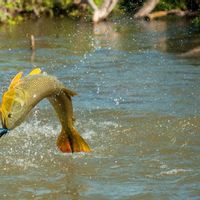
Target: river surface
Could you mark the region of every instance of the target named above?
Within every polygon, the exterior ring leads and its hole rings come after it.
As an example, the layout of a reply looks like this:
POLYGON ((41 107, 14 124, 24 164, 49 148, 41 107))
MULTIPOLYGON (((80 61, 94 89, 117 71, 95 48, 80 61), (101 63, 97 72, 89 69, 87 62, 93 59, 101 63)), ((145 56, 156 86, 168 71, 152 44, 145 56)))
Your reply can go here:
POLYGON ((200 34, 185 20, 175 19, 164 21, 142 22, 127 18, 99 24, 95 26, 89 23, 64 19, 41 19, 37 21, 27 21, 15 26, 0 26, 0 96, 6 90, 12 77, 21 70, 26 74, 36 66, 50 74, 54 75, 68 87, 79 94, 73 98, 74 109, 76 120, 76 127, 92 148, 92 152, 87 154, 82 153, 64 154, 57 149, 56 140, 61 127, 52 108, 46 99, 32 110, 25 122, 5 136, 0 139, 0 199, 11 200, 39 199, 100 200, 125 200, 140 199, 144 200, 167 199, 200 199, 200 58, 188 58, 180 57, 181 53, 200 45, 200 34), (36 45, 36 52, 31 52, 30 47, 30 34, 35 35, 36 45))

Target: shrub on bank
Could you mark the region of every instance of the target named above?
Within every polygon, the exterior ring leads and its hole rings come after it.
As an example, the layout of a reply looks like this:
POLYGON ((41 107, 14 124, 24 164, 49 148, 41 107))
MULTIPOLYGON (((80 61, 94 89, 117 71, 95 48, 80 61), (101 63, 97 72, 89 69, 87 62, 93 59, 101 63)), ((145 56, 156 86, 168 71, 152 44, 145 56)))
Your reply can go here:
MULTIPOLYGON (((17 22, 21 20, 26 16, 33 16, 38 17, 42 15, 47 15, 51 16, 56 15, 65 15, 74 17, 78 17, 92 14, 91 13, 91 9, 87 7, 81 7, 74 4, 74 2, 80 2, 80 0, 0 0, 0 22, 3 23, 15 24, 17 22)), ((183 10, 190 9, 188 10, 200 9, 200 0, 160 0, 159 4, 156 6, 156 10, 169 10, 178 8, 183 10)), ((124 12, 128 13, 132 15, 137 11, 144 1, 138 0, 122 0, 118 2, 117 10, 115 8, 116 14, 124 12)), ((194 23, 196 25, 200 25, 200 14, 199 17, 195 18, 194 23)), ((104 0, 93 0, 99 6, 104 0)))

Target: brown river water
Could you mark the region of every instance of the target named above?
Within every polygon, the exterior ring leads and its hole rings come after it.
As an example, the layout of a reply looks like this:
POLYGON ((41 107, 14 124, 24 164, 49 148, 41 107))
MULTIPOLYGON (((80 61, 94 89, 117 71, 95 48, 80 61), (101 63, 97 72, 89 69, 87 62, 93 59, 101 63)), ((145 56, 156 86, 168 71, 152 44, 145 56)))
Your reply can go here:
POLYGON ((0 139, 0 199, 11 200, 41 199, 98 200, 127 200, 140 199, 144 200, 167 199, 200 199, 200 58, 185 58, 180 56, 181 53, 200 45, 199 32, 187 21, 178 19, 154 21, 149 23, 137 21, 127 18, 110 22, 101 23, 96 26, 82 21, 75 21, 64 19, 41 19, 37 21, 27 21, 15 26, 0 26, 0 76, 1 96, 9 84, 10 80, 18 71, 22 70, 27 73, 36 66, 41 68, 48 73, 57 77, 69 88, 76 91, 79 95, 73 98, 74 109, 77 129, 90 145, 93 151, 89 153, 62 154, 56 147, 56 139, 60 129, 60 125, 50 104, 45 100, 34 108, 24 123, 0 139), (29 39, 31 34, 35 34, 36 46, 36 52, 31 52, 29 39))

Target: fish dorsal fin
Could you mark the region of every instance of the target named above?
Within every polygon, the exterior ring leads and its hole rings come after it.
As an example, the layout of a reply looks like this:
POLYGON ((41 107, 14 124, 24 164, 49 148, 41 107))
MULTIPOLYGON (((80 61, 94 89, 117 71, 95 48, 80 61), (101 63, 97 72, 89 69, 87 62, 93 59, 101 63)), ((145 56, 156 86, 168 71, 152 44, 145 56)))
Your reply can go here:
POLYGON ((40 73, 42 72, 40 68, 36 68, 32 70, 29 74, 30 75, 42 74, 40 73))
POLYGON ((15 76, 12 80, 10 84, 9 89, 11 89, 15 87, 19 82, 23 74, 23 72, 19 72, 19 73, 15 75, 15 76))
POLYGON ((70 90, 66 88, 62 88, 62 91, 66 94, 70 96, 74 96, 78 94, 74 91, 70 90))

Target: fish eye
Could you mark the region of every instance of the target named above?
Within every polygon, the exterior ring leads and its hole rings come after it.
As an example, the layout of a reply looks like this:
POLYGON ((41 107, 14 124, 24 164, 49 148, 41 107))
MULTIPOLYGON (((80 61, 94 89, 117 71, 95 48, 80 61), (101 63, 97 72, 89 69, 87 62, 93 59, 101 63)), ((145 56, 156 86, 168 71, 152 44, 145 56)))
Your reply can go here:
POLYGON ((10 112, 8 115, 8 118, 11 118, 12 116, 12 114, 10 112))

